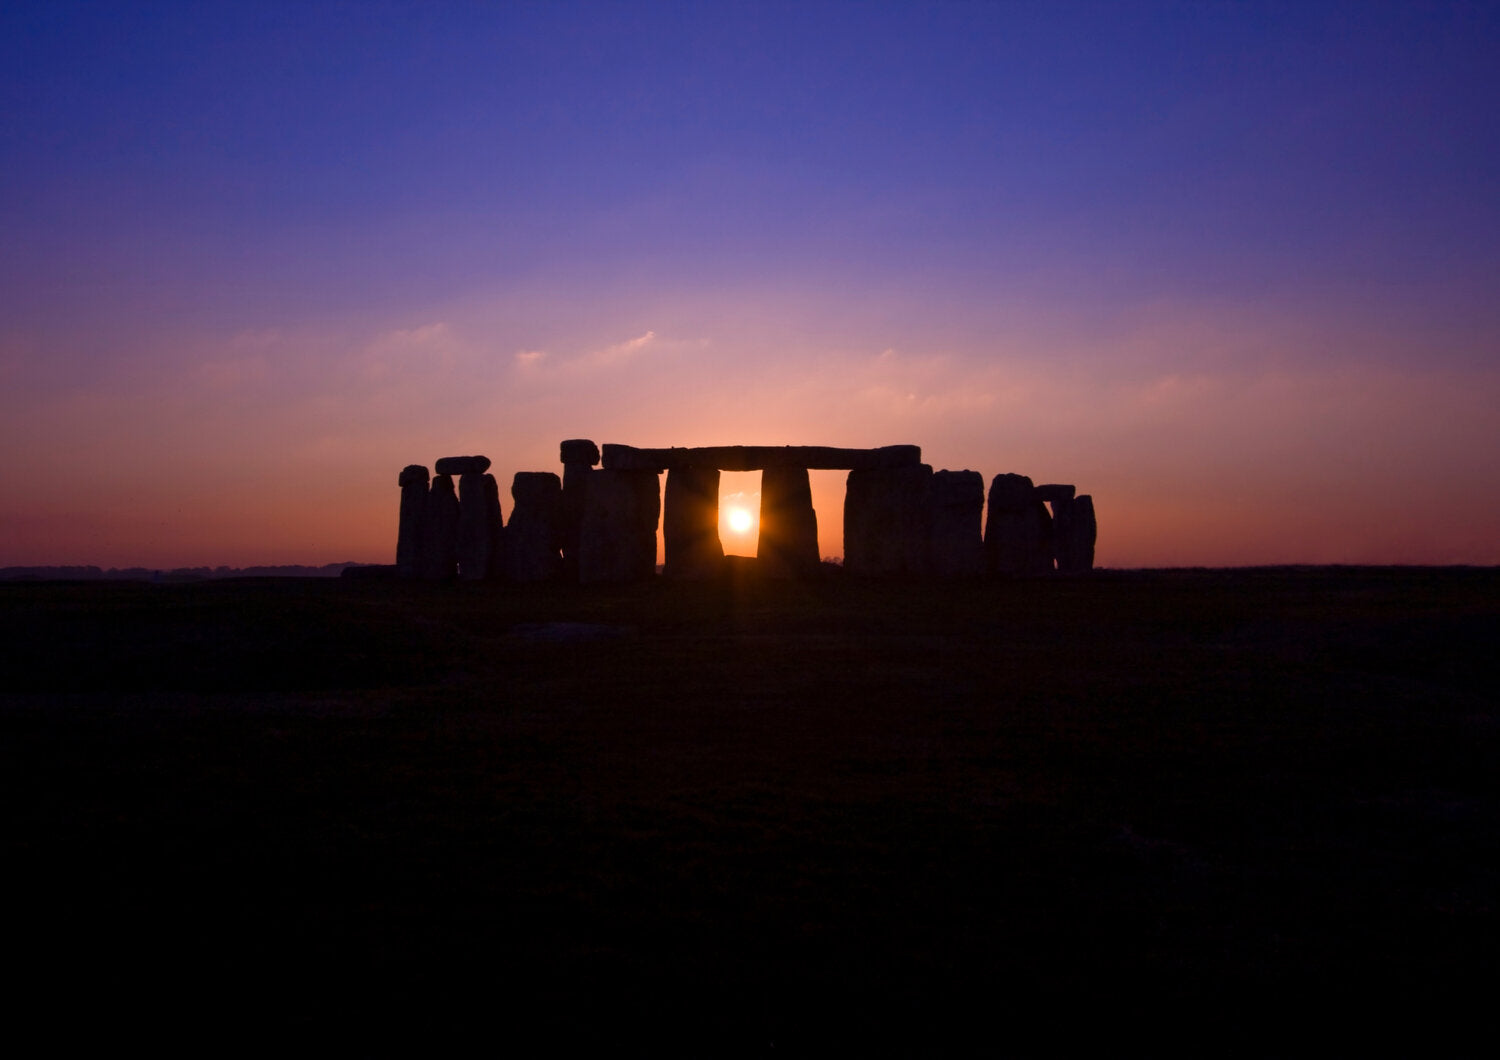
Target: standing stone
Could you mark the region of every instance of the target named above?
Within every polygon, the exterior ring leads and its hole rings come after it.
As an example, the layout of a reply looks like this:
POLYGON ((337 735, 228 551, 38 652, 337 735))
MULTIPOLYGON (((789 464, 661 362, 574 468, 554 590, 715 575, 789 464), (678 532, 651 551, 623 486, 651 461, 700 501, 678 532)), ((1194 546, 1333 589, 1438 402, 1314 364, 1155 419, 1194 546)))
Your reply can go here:
POLYGON ((1054 523, 1057 570, 1064 572, 1080 572, 1092 570, 1096 537, 1096 525, 1091 495, 1082 495, 1065 502, 1054 502, 1054 523))
POLYGON ((718 516, 720 471, 712 467, 685 466, 671 469, 667 477, 663 510, 663 531, 665 542, 665 575, 674 578, 697 579, 715 577, 723 571, 724 553, 718 534, 718 516))
POLYGON ((560 514, 565 575, 571 581, 579 580, 579 562, 580 538, 588 485, 595 465, 600 462, 600 453, 596 443, 586 439, 564 440, 560 446, 560 459, 564 466, 561 509, 560 514))
POLYGON ((974 576, 984 573, 985 565, 981 518, 984 501, 984 486, 982 476, 976 471, 943 471, 935 472, 932 483, 931 572, 942 577, 974 576))
POLYGON ((1058 571, 1065 572, 1074 569, 1072 555, 1073 533, 1073 524, 1072 515, 1075 503, 1073 497, 1064 499, 1060 498, 1053 499, 1051 503, 1052 521, 1052 534, 1051 538, 1053 557, 1058 571))
POLYGON ((909 467, 852 470, 847 478, 845 505, 845 568, 852 574, 877 576, 927 574, 930 564, 932 466, 921 464, 909 467))
POLYGON ((996 475, 991 486, 984 542, 989 570, 1005 574, 1028 574, 1052 570, 1051 519, 1044 503, 1036 497, 1035 488, 1030 478, 1019 474, 996 475))
POLYGON ((809 577, 817 574, 821 562, 818 544, 816 514, 812 504, 809 473, 805 468, 772 468, 764 469, 761 476, 760 526, 757 553, 762 571, 770 576, 785 577, 809 577))
POLYGON ((491 511, 485 493, 485 474, 470 472, 461 475, 459 481, 459 496, 460 506, 457 542, 459 576, 462 581, 483 581, 489 574, 492 560, 493 535, 490 523, 491 511))
POLYGON ((585 583, 639 581, 654 576, 656 561, 656 532, 661 510, 660 488, 657 474, 653 471, 604 469, 590 475, 580 527, 579 560, 579 580, 585 583))
POLYGON ((489 534, 489 561, 487 577, 493 580, 502 579, 506 574, 503 515, 497 482, 494 475, 487 473, 482 476, 483 492, 483 501, 487 514, 487 526, 489 534))
POLYGON ((429 488, 429 471, 423 465, 409 465, 403 469, 398 478, 401 492, 396 562, 398 577, 415 578, 420 572, 420 560, 422 531, 429 488))
POLYGON ((562 572, 560 511, 562 486, 558 476, 550 472, 517 472, 511 490, 514 501, 511 519, 506 529, 505 542, 506 563, 509 577, 517 582, 536 582, 552 580, 562 572))
POLYGON ((423 578, 433 581, 451 580, 455 575, 457 563, 457 543, 460 505, 451 475, 439 474, 433 479, 424 515, 420 563, 423 578))

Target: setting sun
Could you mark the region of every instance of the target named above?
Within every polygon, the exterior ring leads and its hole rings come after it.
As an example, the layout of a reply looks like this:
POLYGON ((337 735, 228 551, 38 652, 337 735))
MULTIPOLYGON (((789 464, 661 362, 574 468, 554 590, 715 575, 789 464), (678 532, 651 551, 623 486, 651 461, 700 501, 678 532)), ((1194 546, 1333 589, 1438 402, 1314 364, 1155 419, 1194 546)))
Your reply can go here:
POLYGON ((754 521, 752 513, 743 508, 732 508, 727 511, 726 519, 729 529, 736 534, 745 534, 752 528, 754 521))

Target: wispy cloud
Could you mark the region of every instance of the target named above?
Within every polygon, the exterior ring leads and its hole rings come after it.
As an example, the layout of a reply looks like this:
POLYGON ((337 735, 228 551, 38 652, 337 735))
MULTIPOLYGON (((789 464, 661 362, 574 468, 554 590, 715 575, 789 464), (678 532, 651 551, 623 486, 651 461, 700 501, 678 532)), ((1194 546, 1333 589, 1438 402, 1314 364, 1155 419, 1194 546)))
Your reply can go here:
POLYGON ((541 349, 526 349, 517 351, 513 356, 514 364, 519 371, 534 375, 542 372, 562 374, 573 377, 590 373, 604 372, 638 359, 643 352, 657 343, 657 334, 653 329, 627 340, 579 353, 563 354, 541 349))
POLYGON ((419 372, 428 374, 449 372, 462 353, 458 339, 447 323, 441 321, 413 328, 395 329, 380 334, 360 351, 358 357, 362 372, 370 378, 377 379, 419 372))

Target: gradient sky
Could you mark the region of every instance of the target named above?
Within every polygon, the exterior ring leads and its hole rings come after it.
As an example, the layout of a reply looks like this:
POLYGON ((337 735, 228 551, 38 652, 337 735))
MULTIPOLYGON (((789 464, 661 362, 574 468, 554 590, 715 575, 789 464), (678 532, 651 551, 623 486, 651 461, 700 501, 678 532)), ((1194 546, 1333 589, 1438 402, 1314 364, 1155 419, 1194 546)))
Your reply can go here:
MULTIPOLYGON (((1096 499, 1100 566, 1500 562, 1500 5, 1460 3, 533 4, 34 4, 11 1, 0 22, 0 565, 393 562, 400 467, 473 451, 492 457, 506 511, 515 470, 555 470, 562 438, 640 445, 917 443, 932 466, 1073 483, 1096 499)), ((814 476, 824 554, 841 553, 841 474, 814 476)))

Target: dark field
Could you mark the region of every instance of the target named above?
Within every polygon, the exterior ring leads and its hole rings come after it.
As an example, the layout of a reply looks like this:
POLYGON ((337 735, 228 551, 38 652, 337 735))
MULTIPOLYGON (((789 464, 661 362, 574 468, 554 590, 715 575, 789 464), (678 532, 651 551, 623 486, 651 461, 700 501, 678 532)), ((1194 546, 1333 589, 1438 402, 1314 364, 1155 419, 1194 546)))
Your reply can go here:
POLYGON ((1352 1040, 1482 1053, 1461 1032, 1492 1033, 1500 875, 1500 741, 1496 697, 1500 570, 1356 568, 1116 573, 950 587, 895 583, 758 584, 744 571, 728 584, 525 590, 305 580, 0 585, 0 761, 9 966, 23 974, 13 1013, 63 1012, 60 1034, 181 1033, 186 1023, 214 1022, 222 1045, 248 1033, 305 1027, 378 1052, 404 1039, 481 1028, 496 1043, 579 1038, 706 1051, 909 1041, 1055 1053, 1102 1041, 1122 1049, 1311 1052, 1352 1040))

